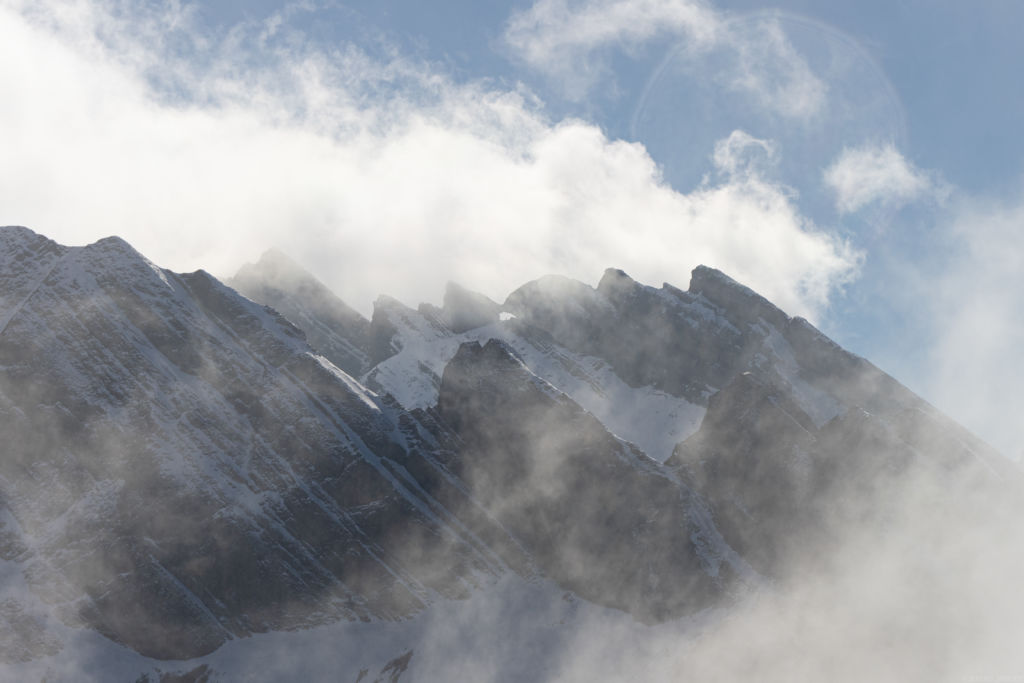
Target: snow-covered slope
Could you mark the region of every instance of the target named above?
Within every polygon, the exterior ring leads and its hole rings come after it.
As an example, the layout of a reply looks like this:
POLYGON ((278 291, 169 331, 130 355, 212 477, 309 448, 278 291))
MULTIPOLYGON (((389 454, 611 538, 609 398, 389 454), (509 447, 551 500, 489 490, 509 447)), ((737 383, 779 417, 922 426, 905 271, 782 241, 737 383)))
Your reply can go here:
POLYGON ((566 394, 596 417, 614 434, 637 445, 649 456, 660 461, 667 459, 675 445, 697 430, 704 412, 703 407, 650 386, 632 387, 625 383, 603 359, 573 352, 559 345, 543 332, 512 318, 456 333, 430 314, 410 309, 394 300, 381 298, 377 303, 377 315, 385 317, 394 330, 392 342, 398 351, 375 366, 366 376, 366 384, 379 392, 390 394, 407 410, 423 409, 436 405, 441 374, 460 346, 467 342, 483 343, 492 339, 503 341, 534 374, 566 394))

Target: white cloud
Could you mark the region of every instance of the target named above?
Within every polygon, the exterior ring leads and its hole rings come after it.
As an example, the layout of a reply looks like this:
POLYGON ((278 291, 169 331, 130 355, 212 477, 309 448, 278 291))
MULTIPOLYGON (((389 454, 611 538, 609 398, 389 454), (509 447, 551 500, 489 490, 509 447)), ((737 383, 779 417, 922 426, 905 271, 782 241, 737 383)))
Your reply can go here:
POLYGON ((505 39, 507 44, 532 67, 551 72, 562 78, 571 88, 573 96, 580 96, 590 88, 604 71, 602 65, 591 59, 595 50, 610 44, 623 47, 645 42, 661 35, 684 35, 698 43, 713 43, 722 23, 719 16, 702 2, 691 0, 599 0, 571 3, 567 0, 539 0, 527 10, 513 14, 506 28, 505 39))
POLYGON ((753 173, 685 194, 669 188, 643 146, 608 139, 596 126, 580 121, 549 122, 525 94, 454 82, 398 55, 381 61, 347 45, 328 53, 306 48, 278 24, 239 27, 221 39, 197 31, 187 13, 140 15, 89 2, 34 3, 31 8, 0 2, 0 149, 0 224, 21 223, 65 243, 80 244, 118 233, 160 264, 183 271, 202 267, 224 276, 271 245, 281 246, 364 312, 378 293, 388 293, 410 303, 440 298, 445 281, 452 278, 498 299, 526 280, 554 271, 594 283, 607 266, 621 267, 642 282, 687 284, 691 268, 701 262, 721 268, 795 313, 815 317, 827 304, 829 296, 857 270, 858 254, 802 217, 785 189, 753 173))
POLYGON ((845 148, 835 162, 824 171, 824 183, 834 191, 837 209, 842 213, 854 212, 869 204, 877 202, 893 206, 898 206, 939 191, 939 187, 928 174, 909 163, 892 144, 879 145, 867 145, 855 148, 845 148))
POLYGON ((930 365, 934 370, 928 381, 928 392, 936 403, 969 428, 983 435, 1010 457, 1024 459, 1024 426, 1019 417, 1024 411, 1024 364, 1021 360, 1021 350, 1024 346, 1024 234, 1024 203, 1006 203, 976 200, 955 209, 948 238, 952 247, 940 273, 927 281, 927 290, 920 293, 919 300, 927 302, 932 318, 934 344, 929 353, 930 365))
POLYGON ((605 60, 607 48, 631 49, 662 36, 685 40, 688 50, 683 53, 695 61, 710 52, 725 55, 706 76, 721 81, 723 86, 746 94, 767 111, 787 117, 801 119, 813 117, 821 111, 826 100, 827 88, 788 40, 775 16, 766 14, 727 16, 698 0, 592 0, 573 3, 568 0, 538 0, 533 6, 512 16, 506 28, 505 40, 514 52, 532 67, 556 77, 569 97, 581 99, 607 72, 605 60))
POLYGON ((726 138, 715 143, 713 161, 718 170, 730 177, 737 176, 746 176, 763 171, 765 166, 773 164, 776 160, 778 152, 776 144, 772 141, 759 139, 754 137, 742 130, 735 130, 726 138))
POLYGON ((824 110, 828 92, 827 84, 817 77, 811 67, 790 42, 776 18, 772 15, 758 14, 729 21, 722 32, 721 48, 735 55, 723 74, 727 86, 734 90, 747 93, 763 110, 791 119, 811 119, 824 110))

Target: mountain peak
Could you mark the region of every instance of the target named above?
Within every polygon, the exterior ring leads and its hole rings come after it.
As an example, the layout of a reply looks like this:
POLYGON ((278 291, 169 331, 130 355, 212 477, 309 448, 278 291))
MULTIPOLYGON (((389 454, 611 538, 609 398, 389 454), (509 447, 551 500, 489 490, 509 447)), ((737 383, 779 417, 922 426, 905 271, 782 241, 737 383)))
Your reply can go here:
POLYGON ((86 249, 129 251, 133 253, 139 253, 125 240, 117 235, 112 235, 100 239, 86 246, 86 249))
POLYGON ((305 332, 309 343, 339 368, 356 377, 368 369, 369 361, 367 353, 370 322, 333 293, 329 288, 280 249, 273 248, 264 252, 257 262, 244 265, 227 283, 244 295, 274 308, 305 332))
POLYGON ((598 289, 601 289, 602 284, 623 281, 633 282, 632 278, 622 269, 608 267, 605 270, 601 280, 598 285, 598 289))
POLYGON ((295 265, 295 261, 283 251, 276 247, 271 247, 263 252, 259 260, 261 262, 280 262, 295 265))
MULTIPOLYGON (((4 265, 5 270, 10 268, 14 261, 24 261, 30 254, 36 257, 46 254, 63 254, 67 248, 44 236, 37 233, 25 227, 13 226, 0 226, 0 264, 4 265)), ((25 267, 29 264, 22 263, 20 267, 25 267)))
POLYGON ((243 265, 231 281, 242 291, 250 289, 257 283, 261 286, 284 290, 301 287, 306 288, 327 289, 310 273, 300 266, 284 252, 276 248, 271 248, 263 253, 256 263, 248 263, 243 265))
POLYGON ((782 329, 790 319, 788 315, 764 297, 720 271, 704 265, 699 265, 692 271, 689 289, 689 293, 701 295, 711 303, 727 310, 746 322, 756 322, 759 317, 782 329))
MULTIPOLYGON (((862 576, 885 566, 897 584, 871 581, 868 596, 894 587, 901 613, 924 614, 915 597, 901 598, 902 578, 932 567, 942 599, 974 584, 996 587, 976 596, 987 609, 1020 574, 1015 565, 992 581, 972 581, 1022 538, 992 524, 1020 517, 1018 504, 989 516, 988 500, 1020 500, 1020 473, 991 463, 985 446, 868 362, 844 351, 803 319, 793 318, 714 268, 697 267, 687 291, 638 283, 619 269, 606 269, 597 287, 556 275, 529 282, 511 294, 504 306, 451 282, 443 306, 414 309, 381 295, 371 322, 357 315, 282 252, 269 250, 233 281, 246 298, 206 273, 178 274, 156 267, 117 237, 83 247, 63 247, 21 227, 0 230, 0 548, 4 577, 25 578, 24 615, 0 590, 0 631, 34 643, 35 671, 67 669, 77 645, 52 656, 49 643, 64 643, 62 617, 135 651, 144 663, 199 658, 229 640, 235 651, 207 659, 209 678, 246 678, 222 667, 267 651, 266 643, 303 643, 297 629, 325 625, 332 640, 372 656, 421 642, 423 626, 488 604, 488 617, 471 623, 501 633, 535 631, 558 651, 565 640, 549 627, 555 615, 568 614, 565 628, 587 622, 597 608, 686 631, 745 606, 745 596, 813 584, 812 603, 799 592, 798 609, 846 618, 833 604, 862 576), (540 609, 525 609, 517 585, 549 586, 540 609), (977 548, 962 545, 975 525, 985 533, 977 548), (501 309, 517 314, 515 322, 487 324, 501 309), (487 599, 463 610, 455 601, 487 599)), ((0 678, 22 680, 28 668, 11 674, 0 637, 0 678)), ((336 657, 353 680, 365 662, 336 657)), ((413 675, 426 681, 452 678, 422 668, 413 675)), ((891 624, 892 607, 885 600, 880 624, 891 624)), ((930 629, 921 657, 934 652, 930 629)), ((628 643, 652 632, 630 630, 628 643)), ((535 671, 516 680, 548 680, 535 671)), ((860 620, 860 592, 851 605, 860 620)))
POLYGON ((623 270, 614 268, 607 268, 604 273, 596 288, 598 292, 611 299, 621 296, 635 290, 640 285, 634 280, 623 270))
POLYGON ((447 282, 442 309, 445 322, 452 331, 459 333, 499 321, 501 306, 484 295, 468 289, 454 282, 447 282))
POLYGON ((312 275, 299 265, 294 259, 281 249, 274 247, 263 252, 255 265, 257 268, 267 269, 283 273, 290 273, 307 277, 312 278, 312 275))
POLYGON ((0 243, 5 245, 17 243, 24 243, 34 241, 52 241, 47 238, 39 234, 24 226, 12 225, 0 226, 0 243))

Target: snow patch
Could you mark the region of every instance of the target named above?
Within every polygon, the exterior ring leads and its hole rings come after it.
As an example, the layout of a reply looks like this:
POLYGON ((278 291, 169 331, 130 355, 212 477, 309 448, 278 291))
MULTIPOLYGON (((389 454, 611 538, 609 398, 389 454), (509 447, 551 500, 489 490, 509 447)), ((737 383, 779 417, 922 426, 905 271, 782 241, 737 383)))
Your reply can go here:
POLYGON ((367 375, 366 381, 370 386, 390 394, 407 410, 425 409, 436 405, 444 369, 464 342, 484 343, 493 339, 506 343, 533 374, 557 388, 594 416, 614 435, 637 446, 651 458, 663 462, 671 455, 676 445, 697 431, 707 409, 652 387, 633 387, 624 382, 605 361, 596 357, 576 354, 554 343, 528 339, 516 333, 511 320, 492 324, 457 334, 440 327, 417 312, 406 309, 399 312, 389 311, 390 321, 397 331, 394 339, 402 349, 395 355, 383 361, 367 375))

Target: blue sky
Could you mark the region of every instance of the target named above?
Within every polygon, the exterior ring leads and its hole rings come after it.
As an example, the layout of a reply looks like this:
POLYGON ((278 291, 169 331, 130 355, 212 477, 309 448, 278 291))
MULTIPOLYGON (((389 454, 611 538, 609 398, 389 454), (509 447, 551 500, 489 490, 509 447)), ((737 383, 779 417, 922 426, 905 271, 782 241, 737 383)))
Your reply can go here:
POLYGON ((642 282, 686 285, 690 268, 701 262, 721 268, 873 361, 1012 456, 1024 451, 1022 323, 1024 247, 1024 137, 1015 133, 1024 110, 1019 29, 1024 23, 1024 4, 1007 0, 944 2, 866 0, 858 3, 653 0, 498 2, 225 2, 168 4, 101 0, 0 0, 0 88, 8 100, 0 112, 0 224, 22 224, 72 245, 119 233, 162 266, 227 274, 271 245, 283 247, 362 311, 382 292, 412 304, 440 298, 445 279, 455 279, 500 300, 522 281, 555 271, 595 283, 605 266, 620 266, 642 282))

